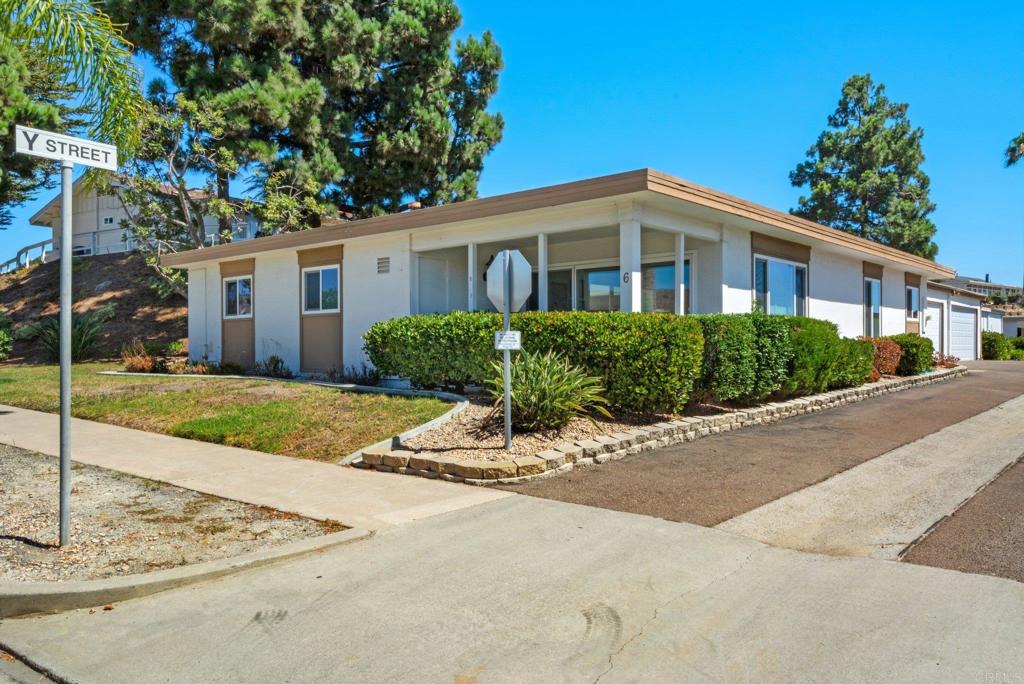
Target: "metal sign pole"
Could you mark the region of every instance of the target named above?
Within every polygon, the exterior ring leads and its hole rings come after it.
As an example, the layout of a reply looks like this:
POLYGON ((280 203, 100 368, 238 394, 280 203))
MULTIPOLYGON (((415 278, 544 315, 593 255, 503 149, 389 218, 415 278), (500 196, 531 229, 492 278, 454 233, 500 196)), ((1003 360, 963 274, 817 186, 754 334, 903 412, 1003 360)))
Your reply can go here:
POLYGON ((72 261, 73 244, 72 225, 72 179, 73 163, 62 160, 60 267, 60 309, 59 313, 60 355, 60 486, 59 521, 59 546, 68 546, 70 527, 70 498, 71 480, 70 457, 71 424, 70 419, 71 393, 72 261))
MULTIPOLYGON (((511 393, 511 385, 510 350, 506 348, 503 352, 504 362, 504 427, 505 449, 510 450, 512 446, 511 393)), ((510 330, 511 296, 512 284, 511 255, 507 250, 502 253, 504 262, 503 267, 503 284, 504 292, 503 329, 506 333, 510 330)))

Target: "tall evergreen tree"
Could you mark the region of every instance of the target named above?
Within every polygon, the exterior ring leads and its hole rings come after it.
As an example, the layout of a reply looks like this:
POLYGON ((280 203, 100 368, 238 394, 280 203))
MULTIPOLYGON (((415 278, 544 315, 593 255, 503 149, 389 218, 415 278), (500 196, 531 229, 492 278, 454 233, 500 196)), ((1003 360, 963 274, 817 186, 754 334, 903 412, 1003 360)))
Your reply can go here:
POLYGON ((933 260, 939 250, 932 239, 937 229, 929 217, 936 207, 929 199, 930 180, 921 167, 924 157, 921 145, 923 129, 913 128, 907 116, 907 104, 892 101, 886 96, 884 84, 874 84, 869 74, 852 76, 844 83, 838 107, 828 118, 828 127, 807 152, 807 158, 789 174, 794 187, 810 187, 810 196, 800 196, 798 207, 790 211, 795 215, 933 260))
MULTIPOLYGON (((485 110, 496 89, 501 53, 489 34, 452 45, 452 34, 462 20, 453 0, 339 0, 329 3, 293 0, 105 0, 111 15, 128 24, 127 35, 165 70, 182 96, 217 110, 225 129, 215 146, 230 153, 238 170, 296 188, 314 187, 345 216, 360 217, 401 210, 410 200, 429 205, 474 197, 484 156, 500 141, 503 120, 485 110)), ((218 194, 227 201, 231 170, 213 169, 218 194)))

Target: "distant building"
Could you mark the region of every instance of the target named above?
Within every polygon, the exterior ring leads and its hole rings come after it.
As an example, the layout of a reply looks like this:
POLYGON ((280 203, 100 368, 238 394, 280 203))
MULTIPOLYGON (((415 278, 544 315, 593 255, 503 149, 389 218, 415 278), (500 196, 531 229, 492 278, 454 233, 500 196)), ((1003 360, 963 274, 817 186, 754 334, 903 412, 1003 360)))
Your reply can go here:
POLYGON ((983 279, 959 275, 954 278, 944 279, 940 282, 956 288, 971 291, 988 297, 999 296, 1005 299, 1011 296, 1021 296, 1023 287, 1019 285, 1005 285, 991 282, 990 277, 987 273, 983 279))
MULTIPOLYGON (((117 196, 105 194, 97 196, 96 189, 87 188, 81 177, 73 183, 73 214, 72 218, 73 252, 74 256, 89 256, 130 252, 136 249, 129 232, 122 227, 122 220, 127 219, 129 215, 117 196)), ((58 259, 61 236, 61 196, 58 192, 47 204, 29 219, 29 224, 49 231, 49 235, 23 248, 10 260, 0 264, 0 273, 13 271, 40 260, 47 263, 58 259)), ((232 241, 246 240, 256 237, 261 226, 255 217, 247 214, 235 222, 232 232, 232 241)), ((207 232, 207 245, 219 243, 218 220, 208 215, 204 220, 207 232)))

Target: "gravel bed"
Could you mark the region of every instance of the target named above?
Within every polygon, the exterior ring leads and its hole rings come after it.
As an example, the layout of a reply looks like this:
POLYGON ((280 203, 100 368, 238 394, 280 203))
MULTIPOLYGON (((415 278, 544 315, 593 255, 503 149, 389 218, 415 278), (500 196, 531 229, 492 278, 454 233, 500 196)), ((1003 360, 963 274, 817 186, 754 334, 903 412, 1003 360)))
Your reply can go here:
POLYGON ((613 419, 598 417, 593 421, 583 418, 574 418, 563 429, 530 433, 513 433, 513 442, 511 452, 504 450, 504 425, 501 413, 492 416, 492 405, 489 399, 481 396, 470 396, 467 408, 452 420, 442 425, 403 443, 403 447, 414 450, 435 452, 458 458, 473 460, 504 461, 512 457, 532 455, 550 448, 552 444, 592 438, 601 435, 606 435, 642 425, 647 425, 678 418, 671 415, 617 416, 613 419))
POLYGON ((332 521, 322 522, 279 511, 223 499, 169 485, 90 466, 72 463, 71 545, 57 548, 59 461, 53 457, 0 444, 0 581, 39 581, 84 580, 139 573, 239 555, 292 541, 343 530, 345 526, 332 521))

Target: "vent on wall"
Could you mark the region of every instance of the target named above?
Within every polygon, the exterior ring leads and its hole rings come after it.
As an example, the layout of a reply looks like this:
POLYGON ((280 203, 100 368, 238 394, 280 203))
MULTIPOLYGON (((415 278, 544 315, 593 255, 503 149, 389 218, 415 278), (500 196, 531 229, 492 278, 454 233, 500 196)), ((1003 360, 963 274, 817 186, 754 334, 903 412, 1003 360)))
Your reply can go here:
POLYGON ((377 274, 386 274, 390 272, 390 257, 377 257, 377 274))

